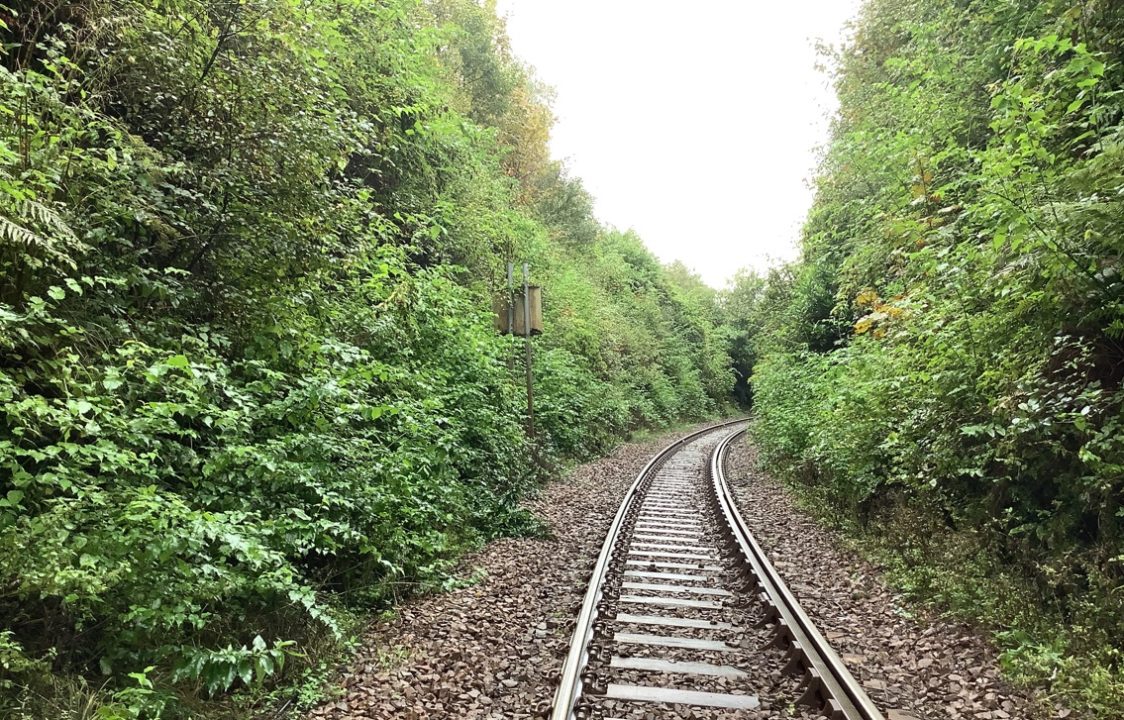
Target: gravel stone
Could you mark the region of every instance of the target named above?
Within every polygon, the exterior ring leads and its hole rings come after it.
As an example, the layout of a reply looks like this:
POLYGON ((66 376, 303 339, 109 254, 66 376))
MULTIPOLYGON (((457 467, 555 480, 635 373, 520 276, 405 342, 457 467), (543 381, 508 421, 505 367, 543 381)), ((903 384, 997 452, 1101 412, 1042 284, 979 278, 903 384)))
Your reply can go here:
POLYGON ((372 624, 364 634, 362 646, 337 682, 343 688, 342 697, 322 703, 308 714, 308 718, 339 720, 367 719, 434 720, 513 720, 543 717, 549 709, 573 627, 597 554, 625 492, 652 455, 688 431, 682 429, 644 442, 623 444, 604 458, 576 467, 564 479, 549 484, 524 503, 551 529, 550 539, 501 539, 463 558, 458 575, 466 578, 481 570, 484 578, 476 584, 447 593, 420 598, 402 605, 391 620, 372 624))
POLYGON ((996 650, 975 630, 910 606, 884 583, 877 569, 848 548, 838 535, 819 526, 811 517, 797 508, 788 490, 758 469, 755 449, 746 442, 736 442, 727 454, 726 475, 745 522, 810 617, 889 720, 1027 720, 1046 717, 1033 695, 1013 688, 1001 679, 996 650))
MULTIPOLYGON (((474 585, 408 602, 390 620, 371 624, 349 668, 338 678, 342 694, 310 711, 312 719, 509 720, 546 717, 585 589, 604 536, 625 491, 653 454, 687 431, 679 431, 644 442, 624 444, 606 457, 578 467, 525 503, 552 531, 548 539, 504 539, 464 558, 458 575, 467 578, 482 572, 482 579, 474 585)), ((890 720, 1039 720, 1032 697, 1012 689, 1000 679, 995 649, 969 627, 917 613, 883 583, 876 568, 848 550, 842 540, 799 510, 783 486, 757 470, 754 448, 739 441, 728 454, 727 473, 744 518, 809 615, 890 720)), ((781 658, 767 652, 729 659, 753 678, 752 692, 761 693, 762 707, 753 711, 722 711, 662 705, 642 708, 627 703, 603 704, 596 714, 633 718, 766 719, 815 717, 785 700, 795 688, 794 679, 779 672, 781 658)), ((737 609, 751 628, 761 609, 738 600, 737 609)), ((726 678, 706 678, 707 689, 739 692, 726 678)), ((687 687, 699 676, 666 675, 669 685, 687 687)), ((708 660, 698 652, 682 650, 667 655, 682 660, 708 660)), ((662 634, 690 636, 690 632, 662 627, 662 634)))
MULTIPOLYGON (((613 684, 655 687, 754 696, 761 704, 751 711, 645 702, 617 701, 594 695, 582 696, 577 716, 591 720, 620 719, 691 718, 698 720, 772 720, 780 718, 809 720, 819 717, 805 707, 793 706, 801 692, 802 676, 783 672, 788 660, 784 651, 771 645, 773 626, 758 626, 767 611, 757 592, 738 576, 745 569, 740 555, 731 550, 729 533, 713 499, 713 487, 706 470, 714 447, 734 430, 729 427, 701 437, 684 446, 657 471, 649 488, 624 518, 618 554, 610 564, 602 604, 603 632, 595 632, 590 648, 590 660, 584 675, 588 687, 603 688, 613 684), (716 559, 704 563, 719 570, 698 573, 696 582, 731 593, 721 601, 721 609, 677 608, 638 605, 618 606, 613 599, 625 593, 634 597, 669 597, 665 590, 622 589, 623 572, 636 567, 623 564, 624 550, 639 549, 637 518, 652 504, 664 503, 654 495, 673 497, 682 514, 695 520, 699 537, 691 543, 716 559), (611 657, 616 656, 729 665, 745 672, 745 677, 710 676, 701 674, 667 673, 612 667, 611 657), (732 630, 697 629, 676 631, 670 628, 635 625, 615 619, 618 611, 702 621, 709 620, 728 623, 732 630), (618 643, 613 636, 618 632, 680 637, 726 642, 727 648, 692 649, 618 643)), ((697 571, 683 569, 676 572, 693 574, 697 571)), ((661 540, 661 544, 675 545, 672 540, 661 540)))

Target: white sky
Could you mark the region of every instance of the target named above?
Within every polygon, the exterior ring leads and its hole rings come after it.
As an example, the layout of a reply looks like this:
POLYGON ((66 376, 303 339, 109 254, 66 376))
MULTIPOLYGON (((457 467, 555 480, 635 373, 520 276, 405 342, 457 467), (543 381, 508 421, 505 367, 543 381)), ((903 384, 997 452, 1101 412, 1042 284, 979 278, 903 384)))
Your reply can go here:
POLYGON ((739 266, 763 269, 777 260, 794 259, 800 229, 813 195, 807 184, 816 163, 816 148, 827 141, 829 114, 835 111, 835 98, 827 77, 817 69, 816 39, 838 46, 861 0, 705 0, 689 3, 660 0, 498 0, 499 13, 506 14, 514 52, 536 69, 536 76, 556 90, 552 154, 565 160, 595 198, 598 218, 621 229, 634 228, 663 261, 681 260, 700 273, 709 284, 720 288, 739 266))

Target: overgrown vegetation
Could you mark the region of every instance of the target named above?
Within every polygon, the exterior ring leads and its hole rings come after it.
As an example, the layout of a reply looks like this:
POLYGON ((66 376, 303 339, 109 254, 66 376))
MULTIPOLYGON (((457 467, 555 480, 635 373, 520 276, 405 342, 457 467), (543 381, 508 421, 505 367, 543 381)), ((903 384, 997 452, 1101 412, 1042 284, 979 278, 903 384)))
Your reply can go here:
POLYGON ((536 341, 540 452, 545 463, 601 452, 629 429, 715 414, 732 384, 713 293, 681 268, 663 269, 635 236, 599 227, 588 194, 547 153, 551 117, 543 90, 509 52, 494 10, 466 0, 308 0, 37 0, 0 9, 0 271, 0 715, 19 718, 179 718, 234 708, 244 717, 268 686, 294 682, 345 636, 350 609, 384 607, 402 594, 440 583, 454 555, 490 536, 533 529, 514 503, 537 477, 523 434, 520 344, 493 334, 489 310, 506 262, 530 260, 546 291, 547 333, 536 341))
POLYGON ((995 628, 1009 672, 1094 717, 1117 717, 1124 704, 1124 509, 1124 392, 1124 281, 1121 277, 1124 221, 1124 5, 1106 0, 868 0, 836 76, 841 109, 818 176, 816 201, 805 227, 801 260, 765 279, 746 277, 738 284, 748 327, 741 356, 751 363, 757 439, 767 464, 807 491, 852 529, 881 542, 900 582, 912 591, 995 628))

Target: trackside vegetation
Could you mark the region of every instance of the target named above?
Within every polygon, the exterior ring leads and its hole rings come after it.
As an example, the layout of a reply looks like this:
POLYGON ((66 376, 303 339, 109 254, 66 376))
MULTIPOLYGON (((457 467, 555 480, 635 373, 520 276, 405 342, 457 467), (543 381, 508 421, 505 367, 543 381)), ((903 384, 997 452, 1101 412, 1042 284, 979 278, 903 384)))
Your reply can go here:
POLYGON ((756 437, 766 464, 804 492, 814 505, 876 549, 902 588, 993 630, 1011 677, 1043 687, 1047 701, 1062 701, 1083 717, 1118 718, 1124 703, 1124 304, 1124 4, 1105 0, 868 0, 840 59, 836 82, 841 108, 816 180, 817 196, 803 233, 801 259, 764 277, 742 276, 734 289, 742 329, 735 359, 751 365, 756 437))
POLYGON ((600 226, 580 182, 548 156, 549 94, 512 55, 492 5, 462 0, 30 0, 0 5, 0 520, 0 717, 89 719, 239 717, 311 695, 304 681, 347 640, 355 613, 388 607, 405 594, 442 586, 456 554, 498 534, 538 531, 516 505, 549 466, 602 452, 632 429, 713 416, 725 407, 733 381, 716 294, 681 267, 662 267, 634 234, 600 226), (508 261, 533 263, 533 280, 546 288, 546 334, 536 341, 538 461, 526 445, 520 342, 494 333, 490 306, 508 261))
POLYGON ((543 532, 518 501, 564 464, 599 455, 633 431, 718 416, 736 404, 752 406, 761 462, 878 560, 901 590, 993 633, 1009 678, 1041 689, 1047 716, 1063 705, 1090 719, 1119 718, 1124 696, 1124 4, 1113 0, 866 0, 852 39, 834 60, 840 109, 820 166, 799 260, 763 275, 743 273, 718 293, 681 264, 661 265, 635 233, 600 225, 583 183, 549 155, 550 93, 513 54, 492 0, 0 0, 0 717, 21 720, 179 720, 270 716, 314 703, 361 621, 412 594, 452 587, 456 558, 493 537, 543 532), (537 448, 526 439, 521 339, 496 334, 491 310, 509 262, 529 262, 544 292, 545 334, 535 340, 537 448))

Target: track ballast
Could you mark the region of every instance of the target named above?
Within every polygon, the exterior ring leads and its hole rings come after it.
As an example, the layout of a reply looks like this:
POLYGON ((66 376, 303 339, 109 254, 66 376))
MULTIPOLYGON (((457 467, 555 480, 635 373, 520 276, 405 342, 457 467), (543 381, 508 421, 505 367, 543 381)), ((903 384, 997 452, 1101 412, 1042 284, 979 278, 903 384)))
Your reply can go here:
POLYGON ((640 473, 621 504, 600 553, 576 625, 552 711, 551 720, 599 720, 643 718, 831 718, 835 720, 883 720, 879 712, 809 620, 752 537, 733 502, 723 471, 723 458, 729 443, 744 432, 744 421, 734 421, 693 433, 660 452, 640 473))

